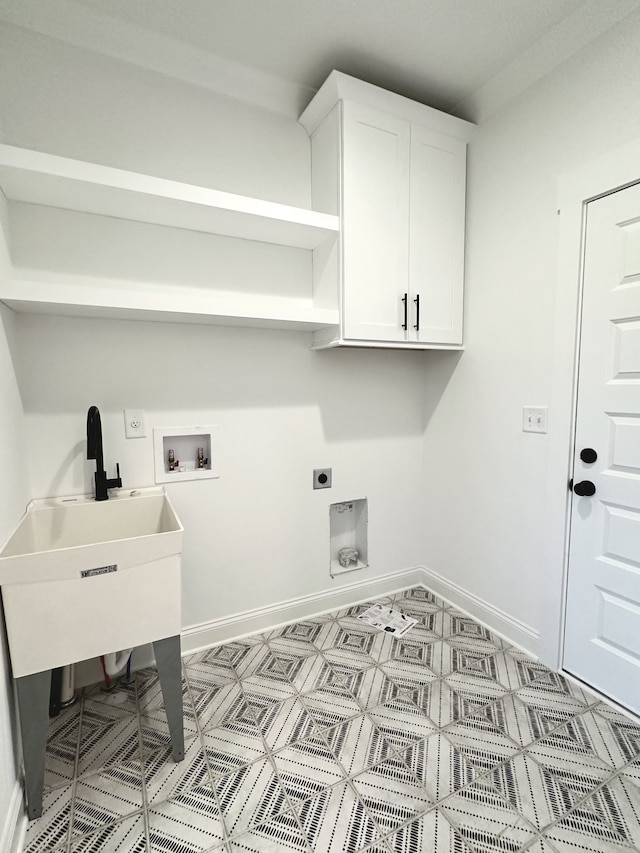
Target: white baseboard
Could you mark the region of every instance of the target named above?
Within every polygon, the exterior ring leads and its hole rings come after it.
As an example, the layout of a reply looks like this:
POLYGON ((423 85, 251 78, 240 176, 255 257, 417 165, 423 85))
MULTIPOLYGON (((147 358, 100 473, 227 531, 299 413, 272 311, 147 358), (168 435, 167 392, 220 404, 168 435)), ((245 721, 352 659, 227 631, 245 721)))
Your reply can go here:
POLYGON ((537 658, 540 636, 538 631, 468 591, 434 571, 423 567, 422 572, 422 584, 439 596, 487 627, 502 638, 515 645, 531 655, 537 658))
POLYGON ((16 781, 4 822, 4 826, 0 827, 0 853, 18 853, 22 850, 27 826, 27 819, 26 814, 23 808, 23 789, 20 782, 16 781))
POLYGON ((182 653, 187 654, 266 630, 275 628, 301 619, 305 619, 376 597, 385 596, 411 586, 424 585, 423 569, 419 567, 343 585, 336 589, 329 589, 316 593, 195 625, 183 629, 181 636, 182 653))
POLYGON ((309 618, 366 600, 391 594, 411 586, 422 585, 478 621, 503 638, 532 655, 537 656, 539 632, 426 567, 416 567, 375 578, 344 585, 334 590, 330 589, 188 627, 182 631, 181 642, 184 655, 263 631, 273 629, 301 619, 309 618))

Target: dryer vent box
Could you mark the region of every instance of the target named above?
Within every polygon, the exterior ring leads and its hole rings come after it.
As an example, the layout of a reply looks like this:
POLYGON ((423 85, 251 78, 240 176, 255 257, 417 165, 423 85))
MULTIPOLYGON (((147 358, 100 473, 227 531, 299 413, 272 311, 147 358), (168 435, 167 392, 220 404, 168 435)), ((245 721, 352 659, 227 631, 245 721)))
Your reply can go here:
POLYGON ((334 576, 364 568, 368 566, 368 498, 362 498, 331 504, 329 508, 330 520, 330 575, 334 576), (340 559, 340 552, 350 548, 357 552, 357 558, 345 566, 340 559))
POLYGON ((165 428, 154 428, 155 483, 168 483, 180 481, 216 478, 220 476, 218 460, 218 426, 195 426, 193 427, 165 428))

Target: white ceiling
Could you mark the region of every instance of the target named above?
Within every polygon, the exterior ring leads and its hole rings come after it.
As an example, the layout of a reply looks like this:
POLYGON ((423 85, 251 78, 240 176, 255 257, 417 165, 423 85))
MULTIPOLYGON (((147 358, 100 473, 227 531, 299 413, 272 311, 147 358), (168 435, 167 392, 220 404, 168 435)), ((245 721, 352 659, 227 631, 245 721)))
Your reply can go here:
POLYGON ((238 94, 234 87, 254 88, 254 100, 274 109, 280 97, 284 111, 299 109, 334 67, 438 108, 460 113, 473 111, 473 96, 484 86, 496 103, 515 94, 638 7, 640 0, 45 0, 0 0, 0 18, 11 23, 204 85, 238 94))

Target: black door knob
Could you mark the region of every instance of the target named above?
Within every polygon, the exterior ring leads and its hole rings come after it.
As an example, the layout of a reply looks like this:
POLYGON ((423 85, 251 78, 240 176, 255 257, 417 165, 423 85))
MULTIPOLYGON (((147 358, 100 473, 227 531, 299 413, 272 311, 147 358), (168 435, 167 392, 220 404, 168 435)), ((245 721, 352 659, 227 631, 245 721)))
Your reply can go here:
POLYGON ((581 497, 585 496, 589 497, 594 495, 596 491, 596 488, 594 483, 588 480, 585 480, 578 483, 573 486, 573 490, 575 494, 581 497))
POLYGON ((583 448, 580 453, 580 459, 585 463, 589 464, 594 463, 597 459, 597 453, 594 449, 590 448, 583 448))

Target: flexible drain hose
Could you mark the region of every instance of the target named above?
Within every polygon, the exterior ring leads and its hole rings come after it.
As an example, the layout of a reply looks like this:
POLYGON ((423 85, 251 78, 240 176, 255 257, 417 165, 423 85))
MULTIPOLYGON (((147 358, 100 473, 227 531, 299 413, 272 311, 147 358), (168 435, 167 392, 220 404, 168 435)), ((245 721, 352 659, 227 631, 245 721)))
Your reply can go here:
POLYGON ((112 653, 104 655, 104 668, 108 676, 113 677, 117 675, 127 664, 129 658, 132 653, 133 649, 128 649, 116 653, 112 653))

